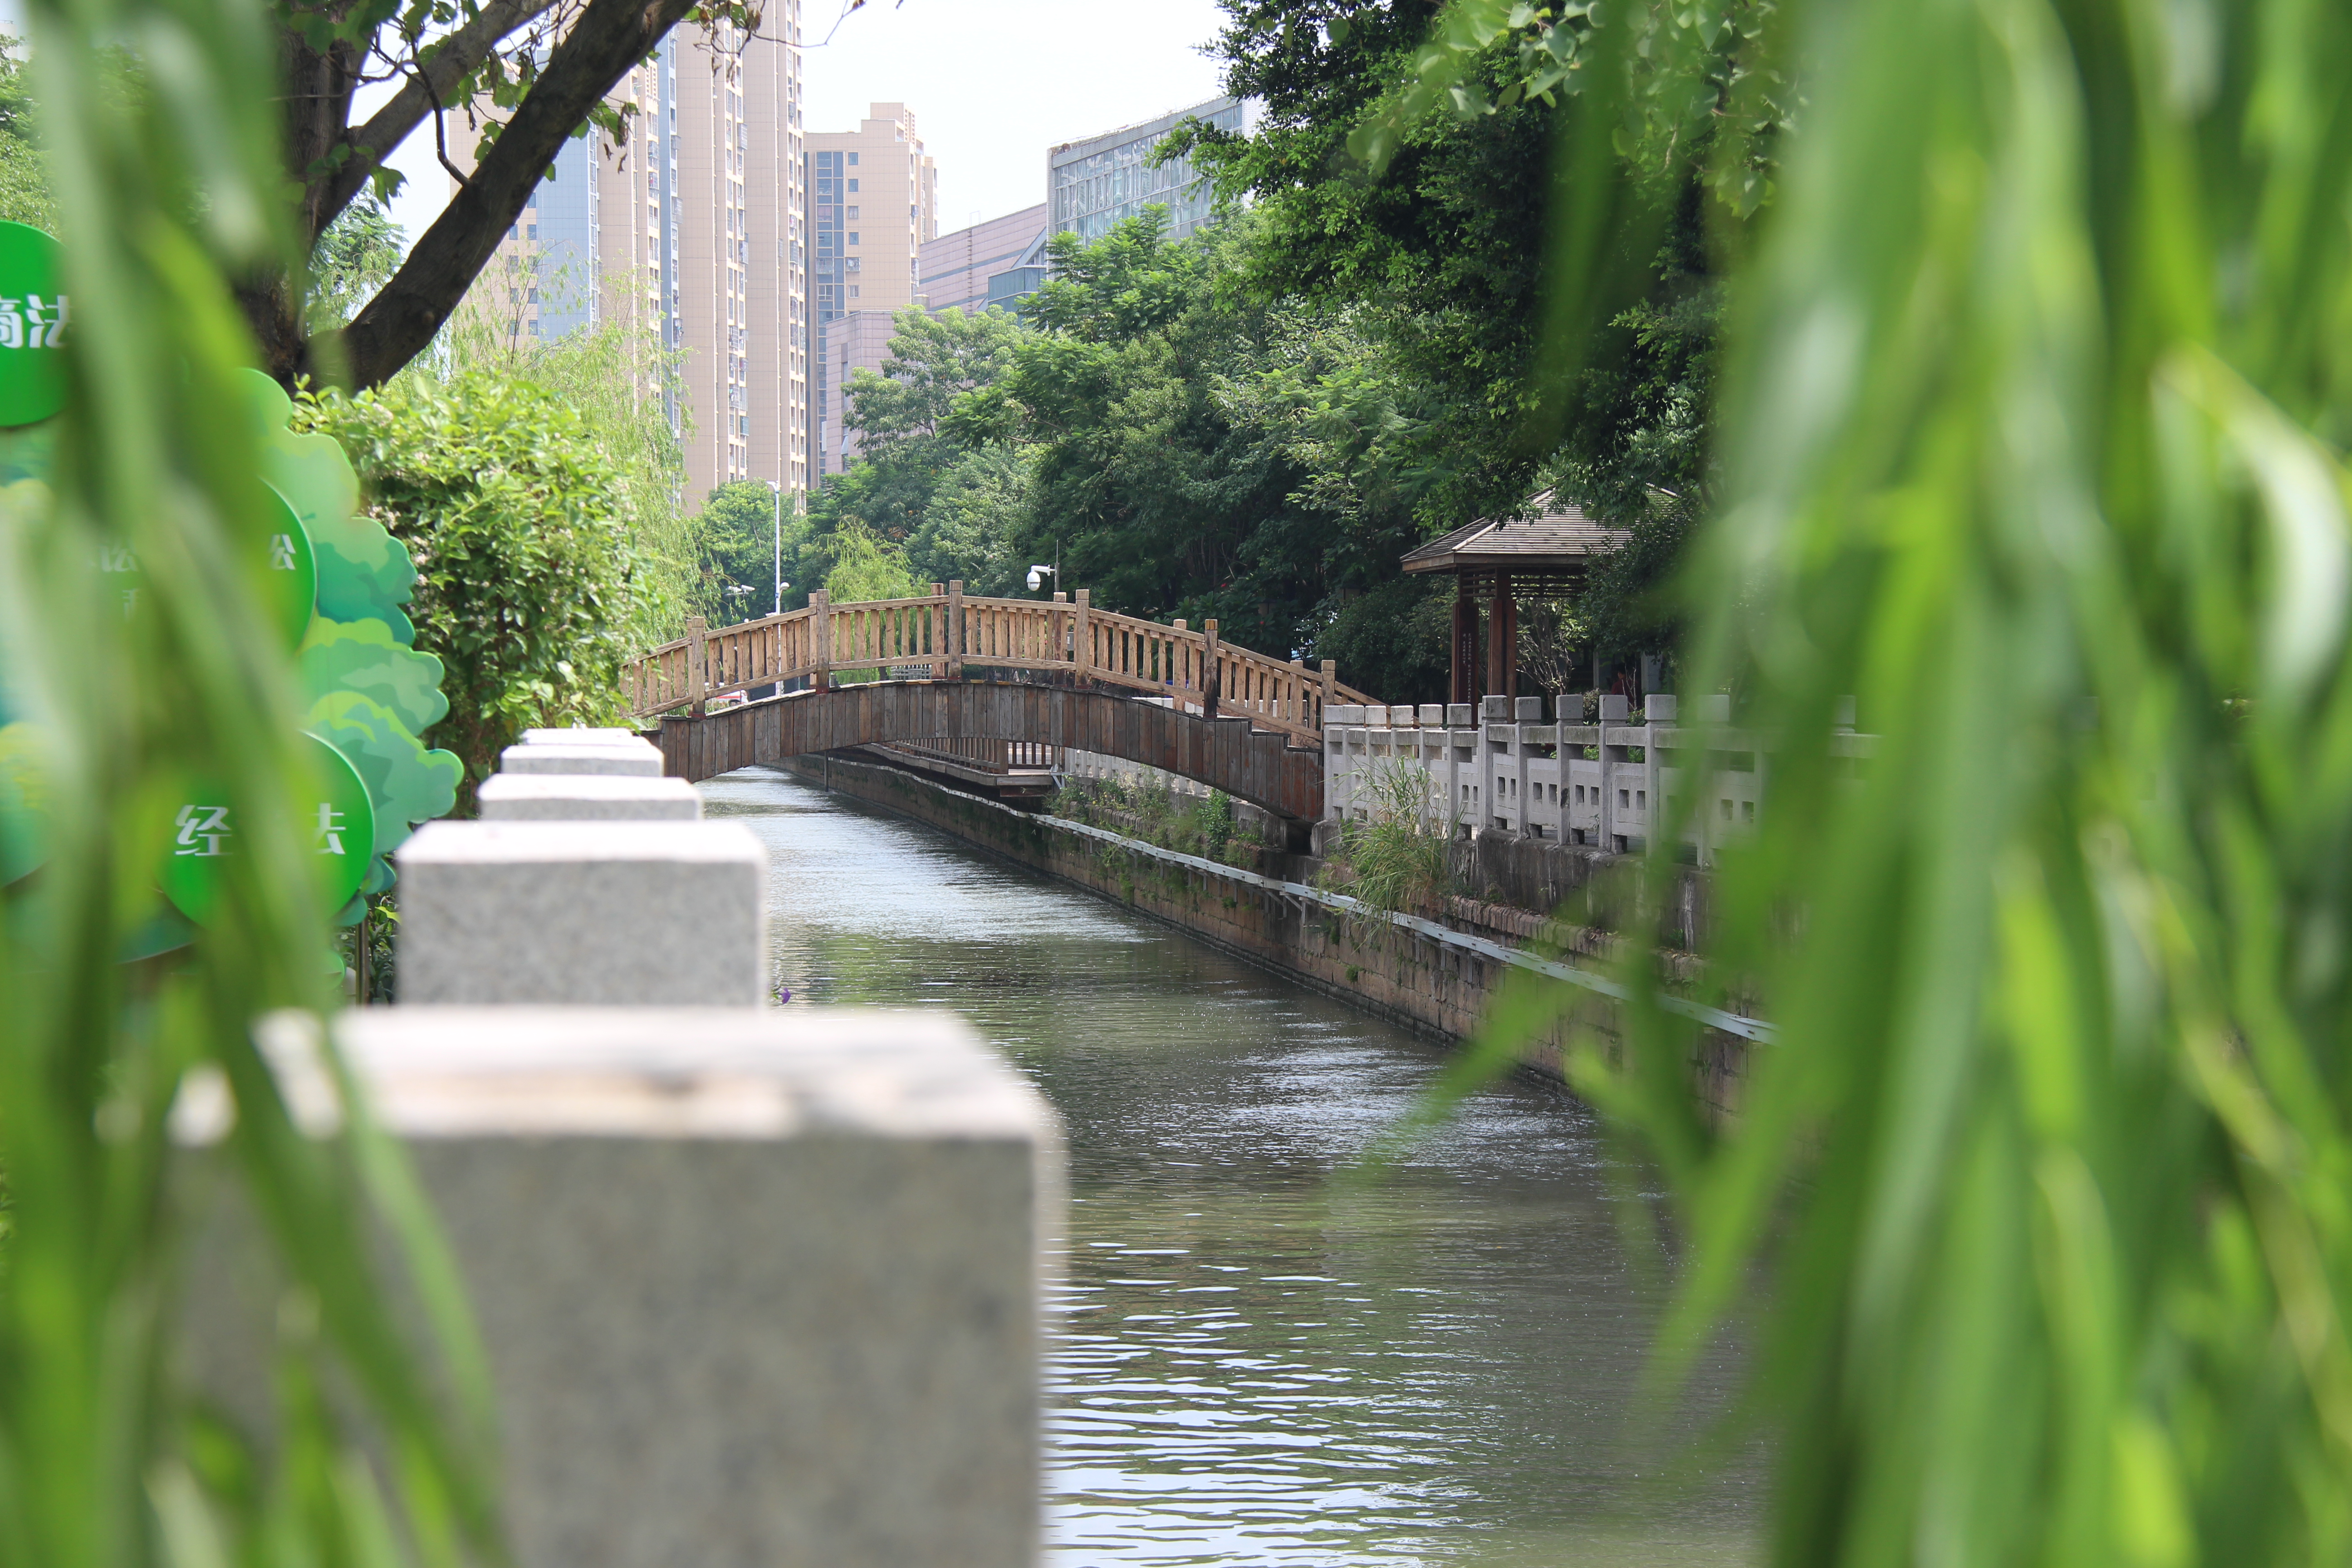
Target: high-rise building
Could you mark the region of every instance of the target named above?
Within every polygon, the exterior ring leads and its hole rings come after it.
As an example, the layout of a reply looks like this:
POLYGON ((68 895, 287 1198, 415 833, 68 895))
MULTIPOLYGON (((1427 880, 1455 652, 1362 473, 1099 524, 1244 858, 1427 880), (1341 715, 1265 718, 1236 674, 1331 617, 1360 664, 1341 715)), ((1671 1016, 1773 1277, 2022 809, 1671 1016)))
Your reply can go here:
POLYGON ((810 288, 819 340, 817 371, 811 388, 816 439, 811 477, 844 471, 856 452, 855 433, 844 427, 842 390, 856 369, 880 370, 894 312, 918 302, 922 246, 937 235, 937 169, 916 132, 914 118, 903 103, 875 103, 856 131, 809 134, 807 173, 814 245, 810 264, 810 288))
POLYGON ((625 311, 677 355, 683 402, 671 412, 684 437, 689 508, 713 486, 734 479, 770 479, 796 493, 810 483, 812 342, 806 266, 806 159, 802 118, 798 1, 770 7, 758 37, 672 35, 612 95, 636 109, 628 142, 615 153, 600 132, 565 143, 525 214, 502 244, 468 298, 511 336, 556 337, 625 311))
POLYGON ((939 237, 921 247, 920 278, 927 308, 935 314, 953 306, 972 314, 1034 290, 1043 276, 1047 207, 1043 204, 939 237), (1000 287, 998 279, 1006 279, 1016 287, 1000 287), (1027 271, 1034 278, 1009 277, 1027 271))
POLYGON ((1255 104, 1227 96, 1156 119, 1051 149, 1046 157, 1050 234, 1075 232, 1089 243, 1153 203, 1169 207, 1169 237, 1181 239, 1211 220, 1213 202, 1207 182, 1184 157, 1154 167, 1149 160, 1160 142, 1182 121, 1196 118, 1221 131, 1245 133, 1255 126, 1255 104))

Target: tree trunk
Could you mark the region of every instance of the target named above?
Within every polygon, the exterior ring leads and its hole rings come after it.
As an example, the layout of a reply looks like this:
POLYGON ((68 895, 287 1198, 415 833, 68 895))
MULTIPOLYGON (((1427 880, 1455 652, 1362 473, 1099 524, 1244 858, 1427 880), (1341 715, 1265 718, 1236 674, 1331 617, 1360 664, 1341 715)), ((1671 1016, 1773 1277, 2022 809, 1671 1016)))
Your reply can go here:
MULTIPOLYGON (((654 48, 688 8, 693 0, 591 0, 554 47, 531 89, 440 218, 416 242, 404 264, 332 343, 313 344, 306 336, 301 293, 289 277, 248 279, 237 294, 270 374, 287 384, 327 368, 360 388, 382 384, 425 347, 468 289, 562 144, 619 80, 654 48)), ((387 154, 431 112, 460 106, 454 90, 511 32, 551 9, 555 0, 492 0, 470 22, 433 47, 401 92, 362 128, 348 125, 358 55, 341 42, 318 52, 291 29, 283 34, 288 171, 302 186, 299 237, 311 246, 387 154)))

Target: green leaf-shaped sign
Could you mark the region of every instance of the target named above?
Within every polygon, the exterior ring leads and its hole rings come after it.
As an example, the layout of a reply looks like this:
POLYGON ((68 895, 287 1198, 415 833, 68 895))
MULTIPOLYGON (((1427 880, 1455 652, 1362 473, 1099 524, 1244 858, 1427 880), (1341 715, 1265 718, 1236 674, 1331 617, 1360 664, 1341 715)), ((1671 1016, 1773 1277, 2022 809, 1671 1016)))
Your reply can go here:
POLYGON ((69 321, 69 302, 61 289, 63 275, 61 247, 51 236, 24 224, 0 221, 0 426, 25 426, 49 418, 61 409, 67 387, 62 338, 69 321))

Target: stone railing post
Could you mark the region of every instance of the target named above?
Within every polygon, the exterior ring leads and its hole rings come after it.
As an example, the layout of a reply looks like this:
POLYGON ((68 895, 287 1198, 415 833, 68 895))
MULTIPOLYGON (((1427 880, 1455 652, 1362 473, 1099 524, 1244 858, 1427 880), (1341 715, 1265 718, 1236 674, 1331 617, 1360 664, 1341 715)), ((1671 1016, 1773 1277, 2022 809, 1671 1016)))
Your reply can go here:
MULTIPOLYGON (((1673 693, 1652 693, 1644 698, 1643 785, 1647 795, 1646 837, 1654 843, 1669 822, 1664 798, 1664 763, 1657 741, 1662 733, 1675 727, 1678 718, 1678 698, 1673 693)), ((1692 784, 1686 773, 1684 784, 1692 784)))
POLYGON ((1474 802, 1478 807, 1477 827, 1507 826, 1510 805, 1505 781, 1507 775, 1497 765, 1507 746, 1515 746, 1516 731, 1512 729, 1512 700, 1507 696, 1493 693, 1480 698, 1478 708, 1480 742, 1477 749, 1479 773, 1474 791, 1474 802))
POLYGON ((1474 705, 1465 702, 1444 704, 1443 708, 1445 743, 1444 774, 1447 820, 1454 825, 1456 837, 1464 824, 1475 827, 1467 805, 1465 787, 1475 774, 1479 732, 1474 726, 1474 705), (1474 771, 1465 776, 1465 766, 1474 771))
POLYGON ((1218 667, 1219 654, 1219 622, 1213 617, 1203 621, 1202 662, 1202 710, 1204 717, 1214 718, 1218 715, 1221 692, 1221 673, 1218 667))
POLYGON ((1601 847, 1612 852, 1618 850, 1621 830, 1617 813, 1616 794, 1622 781, 1629 776, 1630 768, 1621 768, 1608 732, 1612 727, 1624 727, 1630 713, 1627 699, 1614 694, 1601 697, 1598 721, 1601 743, 1598 748, 1601 801, 1598 836, 1601 847))
POLYGON ((702 616, 690 616, 688 621, 687 679, 691 715, 698 718, 705 714, 709 682, 706 666, 707 624, 702 616))
POLYGON ((1347 786, 1347 762, 1345 752, 1345 734, 1330 721, 1332 716, 1327 711, 1322 734, 1324 755, 1324 821, 1340 820, 1347 786))
MULTIPOLYGON (((764 849, 741 824, 704 820, 436 820, 405 842, 395 856, 403 888, 400 955, 402 1004, 484 1005, 755 1005, 765 1000, 764 849)), ((518 778, 592 774, 587 758, 522 758, 539 765, 518 778)), ((658 763, 634 781, 641 787, 657 784, 658 763)), ((603 776, 628 780, 617 757, 603 776)))
POLYGON ((810 687, 813 691, 829 690, 833 647, 828 590, 820 588, 812 592, 810 606, 813 612, 811 626, 811 664, 810 687))
POLYGON ((1082 680, 1090 679, 1093 667, 1093 643, 1090 606, 1090 590, 1082 588, 1076 591, 1075 601, 1073 661, 1076 677, 1082 680))
POLYGON ((1318 726, 1327 721, 1325 717, 1336 699, 1336 661, 1327 658, 1320 661, 1320 688, 1315 721, 1318 726))
POLYGON ((1531 791, 1534 782, 1529 764, 1533 732, 1541 725, 1545 705, 1542 697, 1513 698, 1514 801, 1517 831, 1525 837, 1537 837, 1537 826, 1546 817, 1533 801, 1531 791))
POLYGON ((947 585, 948 618, 945 664, 946 679, 961 679, 965 648, 964 582, 951 579, 947 585))

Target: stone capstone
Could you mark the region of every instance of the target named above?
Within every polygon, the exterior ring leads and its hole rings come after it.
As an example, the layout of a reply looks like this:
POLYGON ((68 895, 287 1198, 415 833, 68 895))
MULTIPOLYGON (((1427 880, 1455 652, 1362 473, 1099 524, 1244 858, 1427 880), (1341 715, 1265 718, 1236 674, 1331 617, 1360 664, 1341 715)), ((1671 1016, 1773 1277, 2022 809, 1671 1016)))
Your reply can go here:
POLYGON ((403 1004, 756 1005, 765 1000, 765 852, 740 823, 709 821, 444 821, 428 824, 396 851, 402 909, 397 948, 403 1004))
POLYGON ((695 787, 682 779, 601 774, 501 773, 483 781, 477 795, 483 821, 523 820, 693 820, 701 818, 701 800, 695 787))

